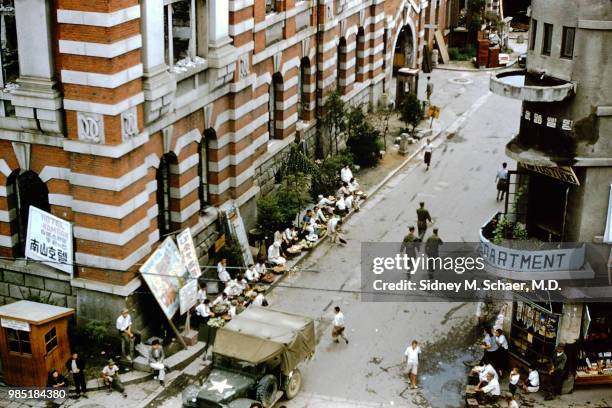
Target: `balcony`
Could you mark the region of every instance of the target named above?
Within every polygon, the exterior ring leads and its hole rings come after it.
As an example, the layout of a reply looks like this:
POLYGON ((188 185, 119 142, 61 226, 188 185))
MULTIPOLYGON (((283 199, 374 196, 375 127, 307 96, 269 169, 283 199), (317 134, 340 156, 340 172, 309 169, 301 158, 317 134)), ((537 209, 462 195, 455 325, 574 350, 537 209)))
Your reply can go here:
POLYGON ((532 102, 555 102, 562 101, 572 96, 575 92, 575 84, 546 76, 544 73, 539 75, 523 70, 514 70, 512 71, 507 71, 491 76, 490 83, 490 91, 501 96, 532 102))
POLYGON ((507 221, 501 213, 497 213, 482 226, 480 232, 480 256, 484 259, 487 272, 498 277, 516 280, 551 279, 563 280, 572 279, 590 279, 594 278, 594 272, 586 261, 586 244, 577 243, 543 242, 529 236, 524 226, 518 223, 507 221), (505 222, 502 228, 500 222, 505 222))

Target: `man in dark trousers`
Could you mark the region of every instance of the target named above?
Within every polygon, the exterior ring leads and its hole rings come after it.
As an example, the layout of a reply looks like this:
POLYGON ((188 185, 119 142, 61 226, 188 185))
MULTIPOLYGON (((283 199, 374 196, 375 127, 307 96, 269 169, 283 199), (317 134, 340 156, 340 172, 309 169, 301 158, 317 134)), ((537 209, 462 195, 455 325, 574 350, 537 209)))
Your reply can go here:
POLYGON ((438 229, 434 227, 433 234, 425 241, 425 252, 427 256, 427 260, 429 279, 433 279, 434 275, 435 267, 435 260, 430 258, 439 258, 439 247, 443 243, 438 234, 438 229))
POLYGON ((551 359, 552 366, 549 372, 552 382, 552 390, 549 400, 556 396, 561 395, 562 391, 562 387, 566 369, 567 360, 567 356, 564 351, 565 345, 561 342, 556 348, 554 353, 551 359))
POLYGON ((503 201, 508 188, 508 182, 509 174, 507 168, 507 164, 508 163, 504 162, 501 169, 497 172, 495 181, 496 181, 497 190, 497 194, 496 201, 503 201))
MULTIPOLYGON (((416 235, 414 226, 410 226, 408 234, 404 238, 400 249, 400 253, 405 253, 408 257, 412 258, 416 258, 417 254, 417 247, 420 240, 416 235)), ((416 272, 409 270, 410 274, 409 277, 416 272)))
POLYGON ((425 209, 425 203, 420 201, 419 207, 416 211, 417 215, 417 221, 418 235, 420 240, 422 241, 428 227, 428 222, 432 222, 432 219, 427 209, 425 209))
POLYGON ((87 398, 86 392, 85 367, 85 362, 83 358, 79 356, 77 352, 73 352, 71 356, 67 361, 65 365, 67 369, 72 375, 76 390, 76 397, 78 398, 82 396, 87 398))

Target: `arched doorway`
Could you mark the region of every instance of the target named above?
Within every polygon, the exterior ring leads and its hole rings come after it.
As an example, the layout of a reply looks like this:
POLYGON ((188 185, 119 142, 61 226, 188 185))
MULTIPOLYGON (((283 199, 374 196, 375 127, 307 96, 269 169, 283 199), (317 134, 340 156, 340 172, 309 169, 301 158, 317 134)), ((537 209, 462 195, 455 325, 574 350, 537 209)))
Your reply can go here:
POLYGON ((393 65, 394 71, 400 68, 413 68, 415 64, 416 54, 414 36, 412 28, 408 25, 405 25, 400 31, 395 45, 393 61, 393 65))

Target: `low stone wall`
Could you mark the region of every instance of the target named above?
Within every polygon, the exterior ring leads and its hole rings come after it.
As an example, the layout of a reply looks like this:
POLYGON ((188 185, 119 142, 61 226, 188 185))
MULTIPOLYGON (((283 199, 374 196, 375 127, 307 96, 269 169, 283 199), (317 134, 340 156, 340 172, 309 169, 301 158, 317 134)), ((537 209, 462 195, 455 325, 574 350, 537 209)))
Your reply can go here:
POLYGON ((70 277, 68 275, 50 272, 44 275, 33 272, 29 273, 27 267, 16 267, 4 264, 0 266, 0 304, 5 304, 24 299, 26 300, 39 301, 59 306, 76 308, 76 294, 69 281, 70 277))

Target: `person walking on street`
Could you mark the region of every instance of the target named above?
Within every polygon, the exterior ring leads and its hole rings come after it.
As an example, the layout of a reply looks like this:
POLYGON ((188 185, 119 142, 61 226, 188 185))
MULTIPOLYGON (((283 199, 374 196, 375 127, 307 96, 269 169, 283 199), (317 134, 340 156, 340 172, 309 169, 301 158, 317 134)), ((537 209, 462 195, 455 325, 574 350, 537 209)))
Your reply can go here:
MULTIPOLYGON (((415 235, 415 226, 410 226, 408 234, 404 238, 400 249, 400 253, 405 253, 408 257, 412 258, 416 258, 417 254, 417 243, 421 240, 415 235)), ((408 271, 411 275, 417 272, 410 269, 408 271)))
POLYGON ((163 350, 158 339, 153 340, 151 349, 149 351, 148 359, 149 365, 156 373, 155 379, 158 379, 163 388, 165 385, 165 363, 164 365, 165 355, 163 350))
POLYGON ((507 164, 508 163, 504 162, 501 169, 497 173, 495 178, 497 189, 497 194, 496 201, 503 201, 506 193, 507 193, 509 177, 509 173, 507 169, 507 164))
POLYGON ((430 139, 427 139, 427 142, 424 148, 424 162, 426 166, 426 171, 429 170, 429 166, 430 167, 433 150, 434 149, 432 144, 431 143, 430 139))
POLYGON ((433 279, 435 270, 436 259, 434 259, 439 257, 439 247, 444 243, 441 239, 438 234, 438 229, 434 227, 433 234, 425 241, 425 252, 427 256, 427 263, 428 269, 429 279, 433 279))
POLYGON ((548 399, 552 399, 556 396, 561 395, 567 360, 567 356, 564 351, 564 344, 560 343, 556 348, 551 360, 553 365, 549 371, 552 381, 552 392, 548 399))
POLYGON ((431 80, 431 76, 427 76, 426 93, 426 94, 428 105, 431 101, 431 97, 433 93, 434 87, 434 85, 432 81, 431 80))
POLYGON ((87 398, 86 392, 87 394, 85 375, 85 361, 74 351, 71 356, 67 361, 65 365, 67 369, 72 375, 76 390, 76 397, 79 398, 82 396, 87 398))
POLYGON ((410 387, 416 390, 417 386, 416 382, 418 369, 419 357, 421 350, 418 344, 417 340, 412 340, 411 344, 407 347, 404 354, 405 356, 406 372, 408 373, 410 381, 410 387))
POLYGON ((133 330, 131 317, 127 308, 122 310, 121 315, 117 318, 116 323, 116 328, 119 332, 121 340, 121 353, 123 358, 131 362, 134 357, 134 351, 137 331, 133 330))
POLYGON ((103 367, 102 372, 102 377, 104 382, 110 394, 113 388, 121 393, 125 399, 127 394, 119 376, 119 367, 115 363, 113 359, 110 359, 107 365, 103 367))
POLYGON ((416 211, 417 215, 417 219, 418 237, 422 241, 427 230, 428 226, 428 222, 432 222, 432 218, 429 212, 425 207, 425 203, 420 201, 419 207, 416 211))
POLYGON ((335 343, 339 343, 338 337, 341 337, 348 345, 349 341, 344 333, 345 329, 345 319, 343 314, 338 306, 335 306, 334 311, 335 312, 333 320, 332 331, 332 337, 335 343))
POLYGON ((341 220, 337 214, 332 214, 329 219, 327 225, 327 232, 330 238, 330 243, 335 243, 339 242, 345 247, 348 241, 344 237, 340 232, 341 220))

